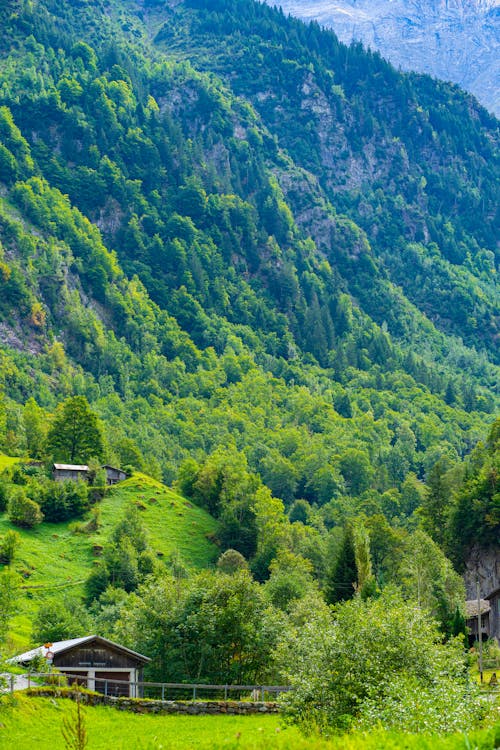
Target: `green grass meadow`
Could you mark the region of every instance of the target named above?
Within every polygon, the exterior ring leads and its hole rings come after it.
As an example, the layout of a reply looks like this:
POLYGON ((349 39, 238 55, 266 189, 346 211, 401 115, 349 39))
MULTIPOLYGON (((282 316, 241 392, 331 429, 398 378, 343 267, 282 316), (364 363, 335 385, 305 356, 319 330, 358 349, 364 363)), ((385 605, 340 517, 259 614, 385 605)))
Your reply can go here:
MULTIPOLYGON (((75 534, 70 530, 71 523, 44 523, 32 529, 20 529, 11 524, 6 514, 0 514, 0 536, 10 529, 15 529, 21 537, 21 543, 14 561, 14 568, 23 578, 19 613, 13 619, 9 640, 9 650, 14 652, 29 646, 32 618, 40 604, 48 598, 66 591, 82 594, 83 583, 98 560, 94 548, 104 545, 113 527, 123 516, 130 502, 138 508, 152 548, 160 559, 167 560, 172 553, 177 552, 188 567, 200 569, 211 565, 215 560, 219 551, 210 539, 216 528, 216 522, 211 516, 152 478, 138 474, 112 488, 99 504, 101 512, 99 531, 89 535, 75 534)), ((16 460, 0 454, 0 470, 16 460)))
POLYGON ((7 456, 1 453, 0 454, 0 473, 7 468, 20 461, 21 459, 17 457, 13 457, 7 456))
MULTIPOLYGON (((468 736, 460 735, 440 736, 408 735, 375 731, 369 734, 361 733, 328 739, 304 738, 295 727, 284 727, 278 715, 251 716, 161 716, 132 714, 109 707, 84 707, 84 714, 88 737, 87 750, 220 750, 378 750, 489 750, 500 747, 500 725, 468 736)), ((64 750, 65 744, 61 730, 63 718, 75 714, 76 705, 67 699, 33 698, 17 693, 12 702, 7 696, 0 700, 0 750, 31 748, 38 750, 64 750)))

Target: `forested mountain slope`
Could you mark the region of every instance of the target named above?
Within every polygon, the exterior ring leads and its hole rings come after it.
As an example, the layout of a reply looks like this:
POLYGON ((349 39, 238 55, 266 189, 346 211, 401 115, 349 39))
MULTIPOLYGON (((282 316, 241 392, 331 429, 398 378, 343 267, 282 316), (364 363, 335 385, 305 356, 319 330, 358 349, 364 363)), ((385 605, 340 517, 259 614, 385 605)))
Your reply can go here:
POLYGON ((349 287, 370 315, 397 335, 409 334, 404 323, 404 309, 387 281, 400 285, 406 296, 442 329, 463 336, 466 341, 497 351, 498 320, 492 307, 496 244, 498 227, 498 123, 461 91, 422 76, 398 74, 376 54, 367 53, 358 46, 345 47, 331 33, 285 18, 257 3, 194 0, 175 6, 175 16, 160 29, 155 41, 165 51, 181 48, 202 67, 221 74, 236 93, 250 99, 266 125, 298 165, 308 171, 309 178, 289 174, 280 176, 280 183, 300 223, 347 280, 349 287), (363 229, 370 246, 351 236, 343 220, 312 212, 321 199, 314 185, 316 178, 322 189, 321 197, 363 229), (358 250, 346 249, 349 240, 358 250))
MULTIPOLYGON (((450 463, 466 455, 494 418, 498 372, 498 323, 495 291, 497 122, 459 91, 422 77, 399 75, 378 57, 340 44, 334 36, 248 0, 174 3, 80 2, 77 6, 53 0, 30 3, 13 0, 2 8, 3 42, 0 61, 0 309, 2 401, 0 437, 7 452, 36 454, 44 448, 28 428, 32 412, 47 419, 59 400, 75 393, 85 395, 104 421, 109 461, 133 464, 171 483, 181 470, 182 489, 223 520, 220 544, 256 556, 270 530, 265 507, 274 508, 271 492, 289 508, 299 498, 326 510, 318 523, 337 524, 361 507, 405 520, 422 501, 421 480, 441 456, 450 463)), ((295 547, 312 555, 316 542, 305 535, 295 547)))

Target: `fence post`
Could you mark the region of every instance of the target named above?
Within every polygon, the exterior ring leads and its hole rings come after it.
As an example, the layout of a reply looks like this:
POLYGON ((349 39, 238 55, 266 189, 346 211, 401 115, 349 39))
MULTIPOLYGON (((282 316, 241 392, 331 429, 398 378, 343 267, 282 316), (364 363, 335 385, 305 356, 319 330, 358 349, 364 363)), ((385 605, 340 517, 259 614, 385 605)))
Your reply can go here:
POLYGON ((265 698, 264 691, 264 687, 261 687, 261 701, 264 702, 264 696, 265 698))
POLYGON ((12 673, 10 676, 10 691, 11 695, 13 694, 14 690, 14 676, 12 673))
POLYGON ((29 671, 28 674, 28 689, 30 689, 31 685, 31 671, 29 671))
POLYGON ((162 684, 161 699, 163 702, 165 698, 165 686, 166 685, 162 684))
POLYGON ((196 685, 194 685, 193 688, 193 701, 197 700, 196 699, 196 685))
POLYGON ((227 701, 228 697, 228 688, 227 683, 224 688, 224 700, 227 701))
POLYGON ((105 680, 104 691, 104 695, 107 696, 108 694, 108 682, 109 681, 105 680))

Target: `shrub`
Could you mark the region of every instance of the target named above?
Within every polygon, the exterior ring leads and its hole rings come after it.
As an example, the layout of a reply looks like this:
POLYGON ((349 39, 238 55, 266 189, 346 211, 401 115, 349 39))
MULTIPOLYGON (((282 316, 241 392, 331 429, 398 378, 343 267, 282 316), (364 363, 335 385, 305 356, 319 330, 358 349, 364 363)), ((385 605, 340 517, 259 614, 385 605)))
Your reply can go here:
POLYGON ((42 489, 41 487, 40 504, 46 521, 57 523, 81 516, 89 508, 88 486, 83 482, 76 482, 72 481, 60 482, 48 481, 42 489))
POLYGON ((233 549, 228 549, 220 556, 217 562, 217 568, 222 572, 228 574, 233 574, 241 570, 248 570, 248 563, 241 553, 233 549))
POLYGON ((34 501, 27 497, 23 489, 19 487, 12 491, 8 503, 8 515, 11 522, 16 525, 22 527, 31 528, 41 523, 44 517, 39 505, 34 501))
POLYGON ((313 729, 342 731, 357 725, 365 728, 375 723, 408 731, 453 731, 467 729, 474 725, 483 712, 476 690, 466 678, 466 658, 461 640, 455 639, 443 644, 437 626, 428 613, 411 602, 405 602, 399 593, 386 590, 380 598, 363 601, 360 596, 336 606, 332 615, 324 614, 287 637, 281 655, 283 670, 295 689, 284 700, 286 714, 291 721, 302 725, 305 730, 313 729))
POLYGON ((6 483, 0 480, 0 514, 6 510, 8 501, 8 492, 6 483))
POLYGON ((15 554, 20 542, 20 537, 17 532, 10 530, 0 539, 0 564, 9 565, 14 558, 15 554))
POLYGON ((471 684, 467 686, 462 678, 458 680, 442 674, 440 679, 424 685, 417 678, 398 675, 391 680, 381 697, 376 692, 364 701, 356 724, 359 729, 370 731, 374 725, 381 723, 386 729, 392 729, 415 733, 424 732, 430 734, 464 732, 483 718, 486 707, 484 703, 479 701, 477 688, 471 684))

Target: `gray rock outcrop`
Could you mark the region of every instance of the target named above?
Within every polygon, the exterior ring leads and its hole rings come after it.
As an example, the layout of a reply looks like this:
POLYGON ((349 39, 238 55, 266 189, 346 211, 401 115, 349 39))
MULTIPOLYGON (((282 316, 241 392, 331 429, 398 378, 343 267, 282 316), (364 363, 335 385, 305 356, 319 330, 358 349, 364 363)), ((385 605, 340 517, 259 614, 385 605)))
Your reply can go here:
POLYGON ((271 5, 280 4, 284 12, 306 20, 317 20, 320 24, 332 28, 343 42, 349 43, 353 40, 362 41, 364 45, 378 51, 396 67, 430 74, 437 78, 455 83, 474 94, 487 109, 500 117, 500 0, 282 0, 278 2, 267 0, 271 5))

